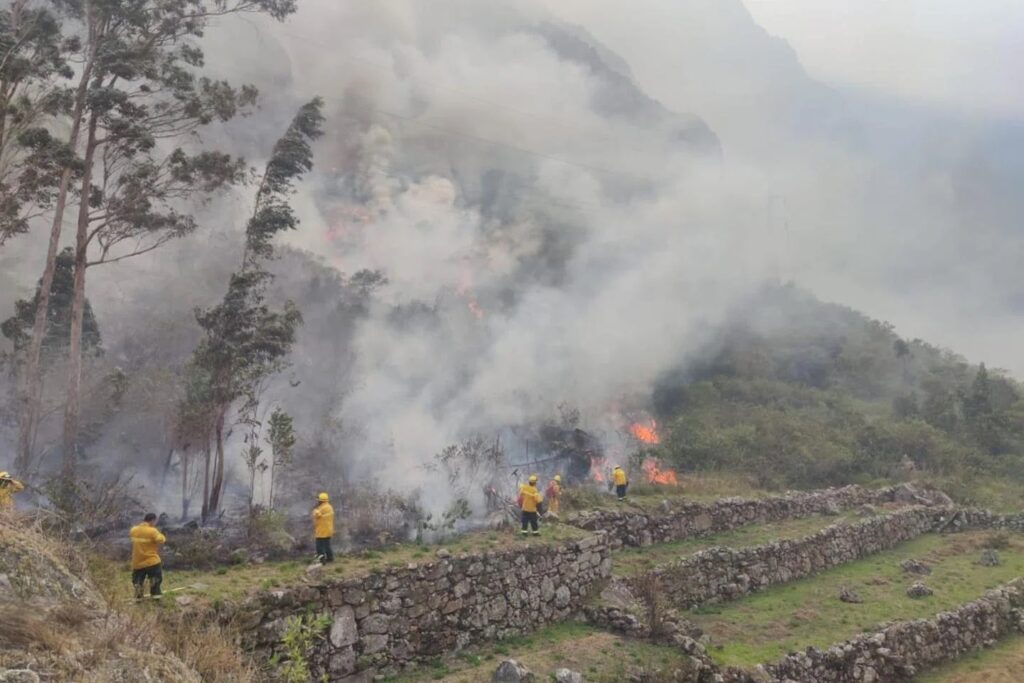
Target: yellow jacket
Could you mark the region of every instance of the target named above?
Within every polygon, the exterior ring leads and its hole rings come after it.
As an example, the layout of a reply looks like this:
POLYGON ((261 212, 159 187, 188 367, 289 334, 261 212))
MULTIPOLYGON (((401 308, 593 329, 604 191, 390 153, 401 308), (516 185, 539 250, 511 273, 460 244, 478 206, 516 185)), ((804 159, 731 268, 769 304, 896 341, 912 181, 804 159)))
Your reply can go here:
POLYGON ((614 485, 618 486, 627 485, 627 477, 625 472, 622 468, 618 467, 613 470, 613 481, 614 485))
POLYGON ((23 490, 24 486, 20 481, 13 479, 7 479, 0 482, 0 508, 10 508, 14 506, 13 495, 23 490))
POLYGON ((158 552, 158 546, 166 542, 165 536, 149 523, 143 522, 131 528, 129 535, 132 543, 132 558, 131 562, 133 570, 142 569, 160 564, 161 560, 158 552))
POLYGON ((334 522, 334 514, 332 506, 328 502, 323 502, 313 509, 312 514, 315 538, 330 538, 333 536, 334 522))
POLYGON ((521 509, 524 512, 537 512, 538 506, 542 499, 542 495, 535 486, 527 483, 520 486, 519 493, 521 509))

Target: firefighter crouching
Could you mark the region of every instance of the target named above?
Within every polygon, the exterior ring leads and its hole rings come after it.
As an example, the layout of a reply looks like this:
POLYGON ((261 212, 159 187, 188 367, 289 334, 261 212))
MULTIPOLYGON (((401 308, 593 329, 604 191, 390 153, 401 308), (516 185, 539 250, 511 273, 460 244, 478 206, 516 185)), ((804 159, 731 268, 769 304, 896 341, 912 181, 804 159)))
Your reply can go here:
POLYGON ((521 535, 526 536, 528 532, 528 526, 532 531, 532 535, 539 536, 538 509, 542 500, 542 496, 536 486, 538 478, 535 474, 530 476, 527 483, 520 486, 518 500, 521 512, 521 535))

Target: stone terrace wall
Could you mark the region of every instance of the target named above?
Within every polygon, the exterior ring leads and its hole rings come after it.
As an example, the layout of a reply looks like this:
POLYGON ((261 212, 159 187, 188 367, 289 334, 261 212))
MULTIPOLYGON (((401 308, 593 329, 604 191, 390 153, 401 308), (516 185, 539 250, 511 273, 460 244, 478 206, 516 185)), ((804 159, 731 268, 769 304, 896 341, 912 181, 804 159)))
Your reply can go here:
MULTIPOLYGON (((917 506, 852 524, 834 524, 814 534, 796 540, 785 540, 763 545, 736 549, 719 547, 703 550, 685 559, 668 564, 651 572, 660 579, 660 589, 673 606, 686 608, 707 603, 733 599, 830 568, 869 556, 930 531, 942 516, 942 510, 917 506)), ((634 587, 641 578, 631 580, 634 587)))
MULTIPOLYGON (((865 634, 822 650, 811 648, 802 653, 790 654, 778 662, 764 667, 773 681, 785 681, 795 683, 892 683, 911 680, 923 668, 958 659, 967 652, 992 645, 998 639, 1015 632, 1024 632, 1024 579, 1017 580, 989 592, 979 599, 932 618, 894 623, 876 633, 865 634)), ((725 679, 733 683, 746 683, 761 679, 731 671, 725 679)))
POLYGON ((261 595, 227 614, 244 633, 243 646, 268 657, 280 650, 280 639, 289 615, 328 614, 332 621, 329 633, 308 655, 316 681, 325 672, 329 681, 371 681, 374 674, 425 661, 465 646, 522 634, 569 617, 611 571, 610 546, 606 534, 598 535, 554 547, 523 543, 510 550, 439 558, 432 562, 382 570, 363 577, 315 585, 298 586, 261 595))
POLYGON ((931 505, 952 503, 947 496, 938 492, 926 492, 905 484, 872 491, 856 485, 810 492, 794 492, 762 499, 725 498, 711 503, 684 503, 668 514, 649 513, 633 508, 582 512, 570 517, 568 522, 586 530, 602 530, 609 533, 615 546, 645 546, 654 543, 675 541, 732 530, 741 526, 799 518, 822 514, 834 514, 860 505, 894 503, 931 505))

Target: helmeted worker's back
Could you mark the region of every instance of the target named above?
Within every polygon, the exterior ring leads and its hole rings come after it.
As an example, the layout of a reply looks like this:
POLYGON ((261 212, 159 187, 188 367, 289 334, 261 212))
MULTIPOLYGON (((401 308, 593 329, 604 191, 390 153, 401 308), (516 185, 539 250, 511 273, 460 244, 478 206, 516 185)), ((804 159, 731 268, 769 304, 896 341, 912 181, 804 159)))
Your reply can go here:
POLYGON ((537 512, 538 506, 542 499, 541 494, 535 486, 530 484, 524 484, 520 486, 519 495, 521 503, 521 511, 530 513, 537 512))
POLYGON ((334 524, 334 512, 332 506, 327 502, 322 502, 313 510, 312 515, 314 527, 314 534, 315 538, 330 538, 333 536, 334 524))
POLYGON ((616 467, 613 471, 613 481, 614 485, 618 486, 622 486, 627 483, 627 479, 625 471, 620 467, 616 467))
POLYGON ((161 559, 158 553, 158 547, 166 541, 166 537, 150 524, 143 523, 132 527, 129 534, 132 544, 132 569, 136 570, 154 566, 161 563, 161 559))

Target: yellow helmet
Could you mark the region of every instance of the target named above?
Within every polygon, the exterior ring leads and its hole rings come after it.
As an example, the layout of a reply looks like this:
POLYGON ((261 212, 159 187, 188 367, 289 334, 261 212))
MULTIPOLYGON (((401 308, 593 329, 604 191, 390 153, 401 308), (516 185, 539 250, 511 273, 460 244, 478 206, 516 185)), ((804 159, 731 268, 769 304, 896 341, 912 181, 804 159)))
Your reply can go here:
POLYGON ((528 479, 529 483, 534 484, 538 481, 538 476, 535 474, 531 474, 528 479))
POLYGON ((6 479, 10 478, 10 476, 9 472, 5 471, 0 471, 0 479, 6 479))
POLYGON ((561 476, 558 474, 557 473, 554 477, 554 481, 558 483, 562 482, 561 481, 561 476))
POLYGON ((329 497, 327 493, 325 492, 321 492, 317 497, 320 502, 327 502, 329 501, 329 497))

